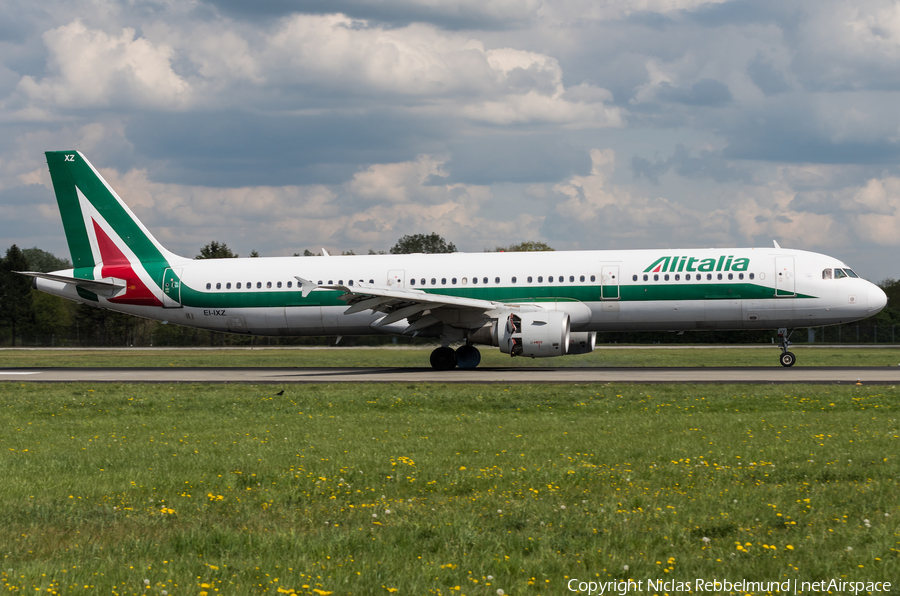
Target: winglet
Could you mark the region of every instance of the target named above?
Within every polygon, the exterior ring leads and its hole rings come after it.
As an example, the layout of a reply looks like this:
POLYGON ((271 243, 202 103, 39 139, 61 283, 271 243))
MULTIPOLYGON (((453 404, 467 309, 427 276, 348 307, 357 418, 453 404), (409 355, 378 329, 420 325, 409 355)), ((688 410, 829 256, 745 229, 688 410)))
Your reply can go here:
POLYGON ((295 276, 299 283, 302 297, 306 298, 310 292, 318 288, 317 284, 311 281, 305 279, 299 276, 295 276))
POLYGON ((326 257, 330 256, 330 255, 324 247, 322 249, 322 255, 326 257))
POLYGON ((777 249, 781 249, 781 247, 776 240, 773 239, 773 243, 775 248, 777 249))

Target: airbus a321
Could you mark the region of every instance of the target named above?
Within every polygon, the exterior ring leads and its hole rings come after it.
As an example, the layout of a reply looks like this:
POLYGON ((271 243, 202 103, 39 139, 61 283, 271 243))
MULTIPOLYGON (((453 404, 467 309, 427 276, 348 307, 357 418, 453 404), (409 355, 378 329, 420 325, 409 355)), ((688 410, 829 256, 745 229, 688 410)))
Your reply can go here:
POLYGON ((194 260, 173 254, 159 243, 85 157, 78 151, 47 151, 46 156, 74 268, 50 273, 28 272, 38 290, 97 307, 208 330, 266 336, 343 336, 385 334, 439 338, 441 344, 429 358, 434 369, 475 368, 482 359, 476 345, 491 346, 511 356, 539 358, 588 353, 594 350, 597 332, 633 331, 778 330, 781 364, 787 368, 796 362, 788 348, 791 329, 842 324, 874 315, 886 305, 886 295, 879 287, 863 279, 841 260, 822 254, 780 248, 698 249, 425 254, 194 260))

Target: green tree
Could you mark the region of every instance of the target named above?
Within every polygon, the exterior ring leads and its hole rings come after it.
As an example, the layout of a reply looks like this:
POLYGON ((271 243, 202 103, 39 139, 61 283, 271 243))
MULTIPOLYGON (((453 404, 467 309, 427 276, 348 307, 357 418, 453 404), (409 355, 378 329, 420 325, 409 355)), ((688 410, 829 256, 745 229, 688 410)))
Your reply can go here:
POLYGON ((249 256, 251 258, 258 258, 260 257, 259 253, 255 250, 252 250, 249 256))
POLYGON ((390 249, 390 254, 400 254, 423 253, 429 254, 457 252, 456 246, 452 243, 448 243, 440 236, 436 232, 429 235, 422 234, 406 235, 399 240, 395 246, 390 249))
POLYGON ((554 251, 555 249, 551 247, 546 243, 541 241, 524 241, 517 244, 514 244, 507 247, 496 247, 493 252, 524 252, 547 251, 554 251))
POLYGON ((31 287, 32 279, 14 272, 28 270, 28 262, 17 245, 13 244, 6 252, 6 256, 0 262, 0 320, 9 327, 13 345, 18 334, 21 334, 32 321, 33 317, 33 309, 31 287))
POLYGON ((231 251, 226 244, 213 240, 208 244, 201 248, 200 254, 195 257, 197 259, 209 259, 232 258, 237 258, 239 255, 231 251))
POLYGON ((68 269, 72 267, 71 263, 66 259, 62 259, 57 257, 53 254, 35 247, 21 250, 28 263, 28 270, 44 273, 68 269))

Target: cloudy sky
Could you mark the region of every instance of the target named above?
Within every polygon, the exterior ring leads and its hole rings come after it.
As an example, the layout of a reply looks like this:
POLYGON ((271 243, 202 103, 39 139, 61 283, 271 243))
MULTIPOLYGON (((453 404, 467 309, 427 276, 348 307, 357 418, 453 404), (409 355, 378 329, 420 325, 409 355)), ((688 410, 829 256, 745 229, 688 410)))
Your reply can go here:
POLYGON ((78 149, 94 164, 157 237, 173 251, 192 257, 211 239, 226 243, 237 252, 277 256, 312 250, 387 250, 404 234, 436 232, 471 253, 526 240, 542 240, 559 249, 770 246, 774 237, 783 246, 837 255, 873 281, 900 275, 900 3, 884 0, 337 0, 130 0, 3 0, 0 9, 0 245, 37 246, 68 257, 42 151, 78 149))

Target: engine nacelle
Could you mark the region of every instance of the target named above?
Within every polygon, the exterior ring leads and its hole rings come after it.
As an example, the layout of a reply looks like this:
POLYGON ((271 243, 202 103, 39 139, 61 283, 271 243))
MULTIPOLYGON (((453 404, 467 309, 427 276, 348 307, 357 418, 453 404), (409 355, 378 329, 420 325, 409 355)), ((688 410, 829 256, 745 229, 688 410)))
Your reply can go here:
POLYGON ((558 311, 545 311, 543 312, 527 312, 508 315, 499 319, 497 323, 497 337, 500 350, 513 356, 544 357, 553 357, 567 354, 570 343, 570 326, 568 313, 558 311))
POLYGON ((567 351, 567 355, 587 354, 591 352, 595 349, 597 332, 574 332, 569 334, 569 342, 567 351))

